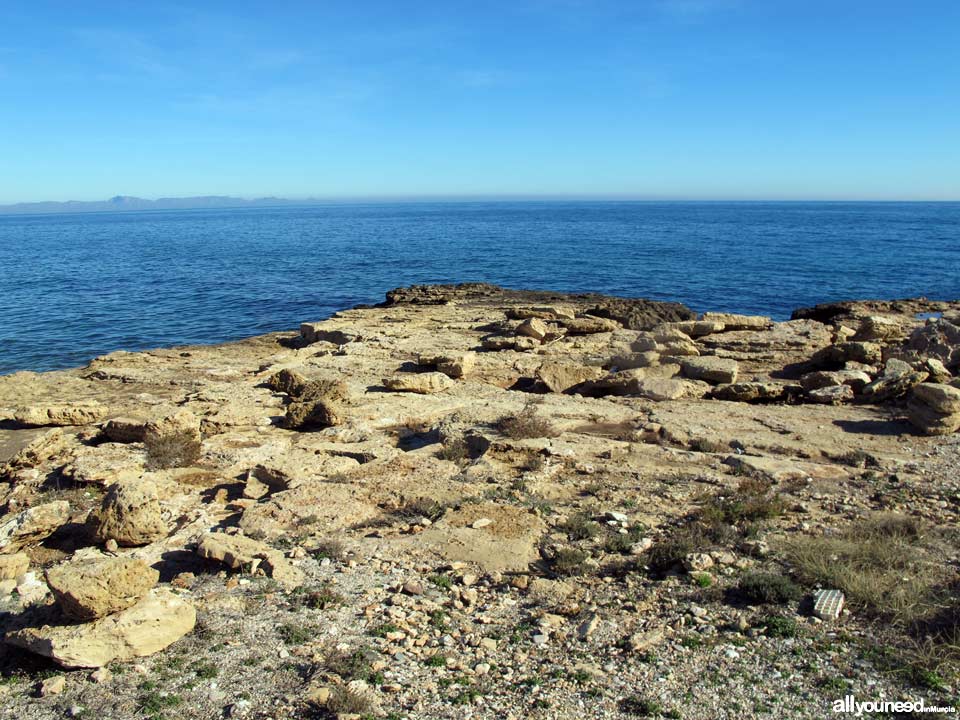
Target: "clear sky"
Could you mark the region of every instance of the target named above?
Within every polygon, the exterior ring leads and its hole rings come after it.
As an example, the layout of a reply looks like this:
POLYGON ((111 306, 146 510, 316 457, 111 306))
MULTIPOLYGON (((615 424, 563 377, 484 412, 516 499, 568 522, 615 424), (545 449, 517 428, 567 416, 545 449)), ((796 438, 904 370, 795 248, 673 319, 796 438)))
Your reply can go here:
POLYGON ((119 193, 147 197, 216 194, 287 197, 544 194, 695 198, 841 198, 960 199, 960 3, 956 0, 423 0, 134 2, 5 0, 0 9, 0 203, 38 200, 103 199, 119 193))

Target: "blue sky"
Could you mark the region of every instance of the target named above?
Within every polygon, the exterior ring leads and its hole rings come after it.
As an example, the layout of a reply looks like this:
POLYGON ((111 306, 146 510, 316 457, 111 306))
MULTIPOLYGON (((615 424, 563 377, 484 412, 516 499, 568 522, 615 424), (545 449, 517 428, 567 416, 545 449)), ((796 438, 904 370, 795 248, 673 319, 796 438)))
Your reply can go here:
POLYGON ((99 199, 122 193, 147 197, 222 194, 245 196, 586 195, 685 198, 807 198, 960 199, 960 4, 954 0, 644 0, 380 1, 324 2, 57 2, 5 0, 0 15, 0 203, 49 199, 99 199))

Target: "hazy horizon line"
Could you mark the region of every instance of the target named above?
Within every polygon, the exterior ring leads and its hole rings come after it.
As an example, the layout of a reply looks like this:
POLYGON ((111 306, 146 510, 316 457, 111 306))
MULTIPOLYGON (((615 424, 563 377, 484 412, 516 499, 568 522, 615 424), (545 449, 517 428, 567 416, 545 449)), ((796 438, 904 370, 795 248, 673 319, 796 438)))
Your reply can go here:
POLYGON ((273 201, 286 204, 295 203, 313 204, 336 203, 393 202, 571 201, 684 202, 851 202, 901 203, 906 202, 929 203, 960 203, 960 197, 859 196, 715 195, 692 195, 622 193, 385 193, 381 194, 360 194, 293 196, 247 194, 243 195, 204 194, 192 195, 160 195, 151 197, 136 195, 118 195, 110 198, 54 200, 0 200, 0 209, 29 206, 103 204, 125 200, 132 200, 150 203, 201 200, 235 201, 242 203, 263 203, 273 201))

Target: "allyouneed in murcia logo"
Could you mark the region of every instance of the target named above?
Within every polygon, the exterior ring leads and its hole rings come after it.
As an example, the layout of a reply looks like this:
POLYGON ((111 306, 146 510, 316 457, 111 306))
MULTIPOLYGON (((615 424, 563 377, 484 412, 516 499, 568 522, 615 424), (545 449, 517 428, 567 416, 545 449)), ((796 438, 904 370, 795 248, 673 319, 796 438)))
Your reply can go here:
POLYGON ((832 706, 833 713, 853 713, 859 715, 866 713, 955 713, 957 709, 953 706, 943 706, 927 705, 923 699, 908 701, 857 701, 851 694, 841 699, 833 701, 832 706))

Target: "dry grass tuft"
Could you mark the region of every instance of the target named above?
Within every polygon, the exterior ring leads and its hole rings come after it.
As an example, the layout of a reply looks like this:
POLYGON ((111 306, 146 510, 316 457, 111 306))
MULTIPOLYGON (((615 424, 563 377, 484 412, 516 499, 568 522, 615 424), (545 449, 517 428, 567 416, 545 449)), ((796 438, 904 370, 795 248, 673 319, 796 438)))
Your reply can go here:
POLYGON ((147 455, 146 469, 155 470, 194 466, 201 458, 202 446, 194 434, 188 431, 178 433, 159 435, 149 434, 145 437, 144 442, 147 455))
POLYGON ((516 440, 549 437, 554 437, 559 434, 549 420, 540 416, 534 404, 528 403, 521 412, 516 415, 502 417, 497 423, 497 429, 509 438, 516 440))

